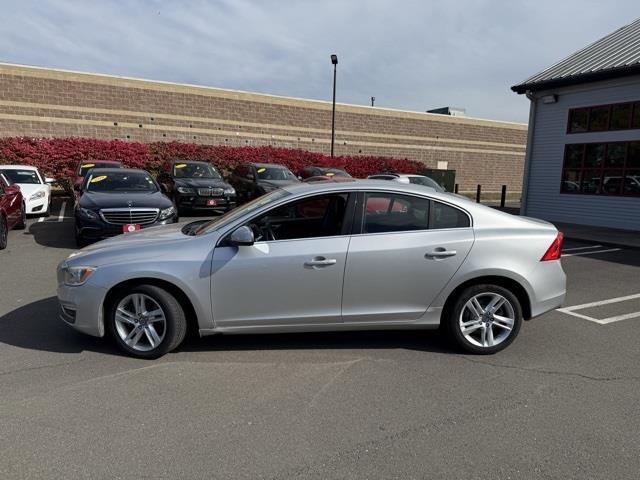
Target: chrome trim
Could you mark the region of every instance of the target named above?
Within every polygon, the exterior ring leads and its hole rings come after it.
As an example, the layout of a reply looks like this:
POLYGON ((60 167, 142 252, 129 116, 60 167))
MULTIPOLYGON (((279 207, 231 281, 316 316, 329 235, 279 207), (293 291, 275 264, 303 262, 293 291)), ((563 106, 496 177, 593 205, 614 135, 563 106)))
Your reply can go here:
POLYGON ((112 208, 100 209, 99 212, 100 217, 105 223, 113 225, 140 224, 144 225, 153 223, 157 221, 159 215, 160 209, 158 208, 130 207, 132 208, 112 208), (133 219, 133 212, 148 212, 149 215, 154 215, 153 218, 148 218, 144 221, 137 221, 133 219), (128 220, 125 218, 119 221, 120 223, 114 223, 114 221, 110 221, 105 217, 104 213, 111 214, 116 214, 120 217, 128 216, 128 220))
POLYGON ((198 194, 198 196, 205 197, 209 197, 220 196, 224 195, 224 189, 219 187, 203 187, 201 188, 197 188, 196 190, 198 194))

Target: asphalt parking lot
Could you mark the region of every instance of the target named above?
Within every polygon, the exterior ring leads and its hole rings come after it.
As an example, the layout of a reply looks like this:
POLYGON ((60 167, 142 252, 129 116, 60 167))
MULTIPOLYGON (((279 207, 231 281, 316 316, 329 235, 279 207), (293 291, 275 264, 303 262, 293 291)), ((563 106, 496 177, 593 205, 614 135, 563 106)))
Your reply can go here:
POLYGON ((69 204, 63 211, 58 201, 49 219, 30 219, 27 230, 9 232, 9 246, 0 257, 0 478, 426 478, 608 478, 638 478, 640 466, 640 251, 566 241, 562 263, 568 276, 568 297, 564 309, 527 322, 515 343, 499 354, 484 357, 458 354, 435 332, 370 332, 190 338, 178 351, 153 362, 122 357, 107 341, 77 334, 58 320, 55 293, 55 265, 75 249, 69 204))

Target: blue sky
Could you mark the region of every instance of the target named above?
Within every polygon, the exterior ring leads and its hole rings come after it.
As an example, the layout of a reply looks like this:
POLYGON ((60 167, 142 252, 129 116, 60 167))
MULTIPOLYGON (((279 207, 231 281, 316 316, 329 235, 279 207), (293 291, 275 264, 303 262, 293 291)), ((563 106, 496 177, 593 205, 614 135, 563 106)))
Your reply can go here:
POLYGON ((368 104, 374 95, 378 106, 420 111, 446 105, 465 107, 469 116, 526 122, 528 114, 528 100, 511 92, 509 87, 600 37, 640 16, 638 0, 603 1, 583 0, 541 1, 473 0, 425 1, 397 0, 341 1, 161 0, 2 0, 3 13, 0 25, 0 61, 188 83, 298 97, 331 100, 332 69, 329 54, 338 53, 338 102, 368 104))

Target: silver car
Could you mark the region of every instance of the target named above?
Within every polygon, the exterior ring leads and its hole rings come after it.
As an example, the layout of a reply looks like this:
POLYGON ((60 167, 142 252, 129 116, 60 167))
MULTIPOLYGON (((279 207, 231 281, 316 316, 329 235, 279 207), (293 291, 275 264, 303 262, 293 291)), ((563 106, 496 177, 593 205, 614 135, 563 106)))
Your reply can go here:
POLYGON ((156 358, 178 347, 190 328, 202 335, 220 334, 383 329, 435 329, 441 326, 462 350, 480 354, 497 352, 513 342, 525 320, 561 306, 565 296, 565 275, 559 262, 563 235, 546 222, 506 214, 452 195, 397 182, 367 180, 344 183, 315 183, 295 185, 276 190, 211 221, 156 227, 108 239, 72 254, 58 266, 58 293, 62 319, 75 329, 93 336, 111 336, 120 348, 133 357, 156 358))

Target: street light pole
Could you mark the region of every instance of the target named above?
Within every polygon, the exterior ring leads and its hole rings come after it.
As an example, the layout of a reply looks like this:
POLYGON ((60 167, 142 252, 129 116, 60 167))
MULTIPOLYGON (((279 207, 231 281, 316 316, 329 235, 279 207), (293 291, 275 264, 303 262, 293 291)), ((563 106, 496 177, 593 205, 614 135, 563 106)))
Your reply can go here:
POLYGON ((371 99, 371 106, 374 107, 375 97, 376 96, 372 96, 371 99))
POLYGON ((336 91, 336 75, 338 60, 337 55, 333 54, 331 56, 331 61, 334 67, 333 84, 333 93, 332 116, 332 123, 331 144, 331 157, 334 157, 335 130, 335 113, 336 91))

